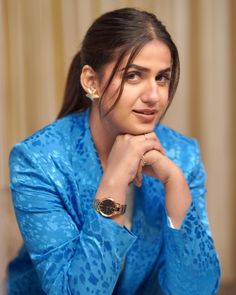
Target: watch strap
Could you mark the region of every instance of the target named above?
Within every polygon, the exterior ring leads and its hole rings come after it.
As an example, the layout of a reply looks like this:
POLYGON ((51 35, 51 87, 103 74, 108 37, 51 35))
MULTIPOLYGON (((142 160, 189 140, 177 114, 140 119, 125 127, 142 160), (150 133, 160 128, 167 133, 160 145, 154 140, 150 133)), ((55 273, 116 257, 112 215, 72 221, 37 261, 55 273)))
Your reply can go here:
POLYGON ((124 214, 125 214, 127 206, 126 204, 122 205, 118 203, 115 204, 118 205, 119 205, 119 214, 123 215, 124 214))

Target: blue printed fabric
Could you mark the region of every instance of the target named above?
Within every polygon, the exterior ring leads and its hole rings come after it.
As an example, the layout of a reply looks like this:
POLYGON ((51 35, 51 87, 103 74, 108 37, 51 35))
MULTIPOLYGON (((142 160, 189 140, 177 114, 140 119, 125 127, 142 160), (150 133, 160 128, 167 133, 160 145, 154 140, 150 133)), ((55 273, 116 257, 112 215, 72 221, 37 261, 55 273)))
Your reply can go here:
POLYGON ((192 198, 192 202, 180 230, 170 228, 164 204, 165 193, 163 185, 157 180, 148 176, 144 176, 142 188, 135 188, 131 231, 96 212, 92 205, 102 174, 102 167, 92 139, 89 124, 89 111, 85 112, 72 114, 54 122, 20 143, 15 145, 10 155, 10 184, 15 212, 24 243, 18 256, 9 264, 8 294, 38 295, 42 294, 57 295, 107 295, 111 294, 124 295, 143 294, 206 295, 215 294, 218 288, 220 273, 219 263, 210 232, 206 213, 205 196, 205 173, 201 161, 197 142, 178 133, 163 125, 158 125, 155 130, 169 158, 175 162, 183 171, 190 187, 192 198), (121 271, 124 260, 124 269, 121 271))

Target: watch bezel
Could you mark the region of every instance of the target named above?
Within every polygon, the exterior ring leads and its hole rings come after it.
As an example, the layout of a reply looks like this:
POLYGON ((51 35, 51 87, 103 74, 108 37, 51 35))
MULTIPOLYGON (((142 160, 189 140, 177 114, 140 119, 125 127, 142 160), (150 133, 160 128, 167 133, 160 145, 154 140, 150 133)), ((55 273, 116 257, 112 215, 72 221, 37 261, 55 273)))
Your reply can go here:
POLYGON ((117 205, 113 199, 111 198, 103 198, 105 199, 101 199, 98 205, 99 212, 105 217, 111 217, 117 214, 118 213, 120 213, 117 210, 117 205), (113 205, 113 208, 109 208, 112 210, 110 213, 103 212, 108 208, 103 208, 104 204, 108 202, 113 205))

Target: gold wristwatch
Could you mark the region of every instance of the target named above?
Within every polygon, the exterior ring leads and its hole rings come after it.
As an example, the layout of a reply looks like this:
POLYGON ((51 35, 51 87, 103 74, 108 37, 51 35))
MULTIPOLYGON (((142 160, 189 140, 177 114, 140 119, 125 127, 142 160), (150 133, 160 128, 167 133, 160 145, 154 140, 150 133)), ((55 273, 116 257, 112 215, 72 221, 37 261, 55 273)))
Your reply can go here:
POLYGON ((108 197, 109 198, 98 199, 100 200, 96 199, 94 201, 94 207, 102 216, 107 217, 112 217, 116 215, 121 215, 125 213, 127 205, 122 205, 118 203, 115 202, 112 198, 108 197))

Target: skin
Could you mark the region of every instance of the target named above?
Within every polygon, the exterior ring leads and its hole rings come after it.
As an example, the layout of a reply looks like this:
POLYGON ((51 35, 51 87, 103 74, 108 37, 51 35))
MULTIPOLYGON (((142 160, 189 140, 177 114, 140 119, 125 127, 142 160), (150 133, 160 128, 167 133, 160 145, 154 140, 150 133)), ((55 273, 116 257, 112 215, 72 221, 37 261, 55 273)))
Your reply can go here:
MULTIPOLYGON (((106 116, 100 115, 98 101, 93 101, 90 120, 91 133, 100 158, 104 173, 97 191, 96 198, 112 197, 118 203, 125 204, 127 188, 130 182, 134 181, 136 185, 141 186, 143 173, 157 178, 164 184, 166 195, 166 210, 175 228, 179 229, 191 202, 191 197, 188 185, 182 172, 172 161, 165 156, 165 152, 153 130, 156 124, 160 119, 168 104, 169 79, 171 74, 171 56, 169 48, 159 40, 152 40, 144 46, 134 60, 128 71, 121 98, 113 110, 106 116)), ((102 92, 111 73, 116 61, 103 66, 102 74, 98 75, 89 65, 84 66, 81 76, 81 83, 86 93, 91 86, 97 90, 98 94, 102 92)), ((105 94, 102 103, 102 115, 108 110, 117 95, 117 91, 120 85, 124 68, 129 57, 126 56, 112 82, 105 94)), ((124 216, 115 216, 111 218, 122 226, 124 223, 124 216)))

